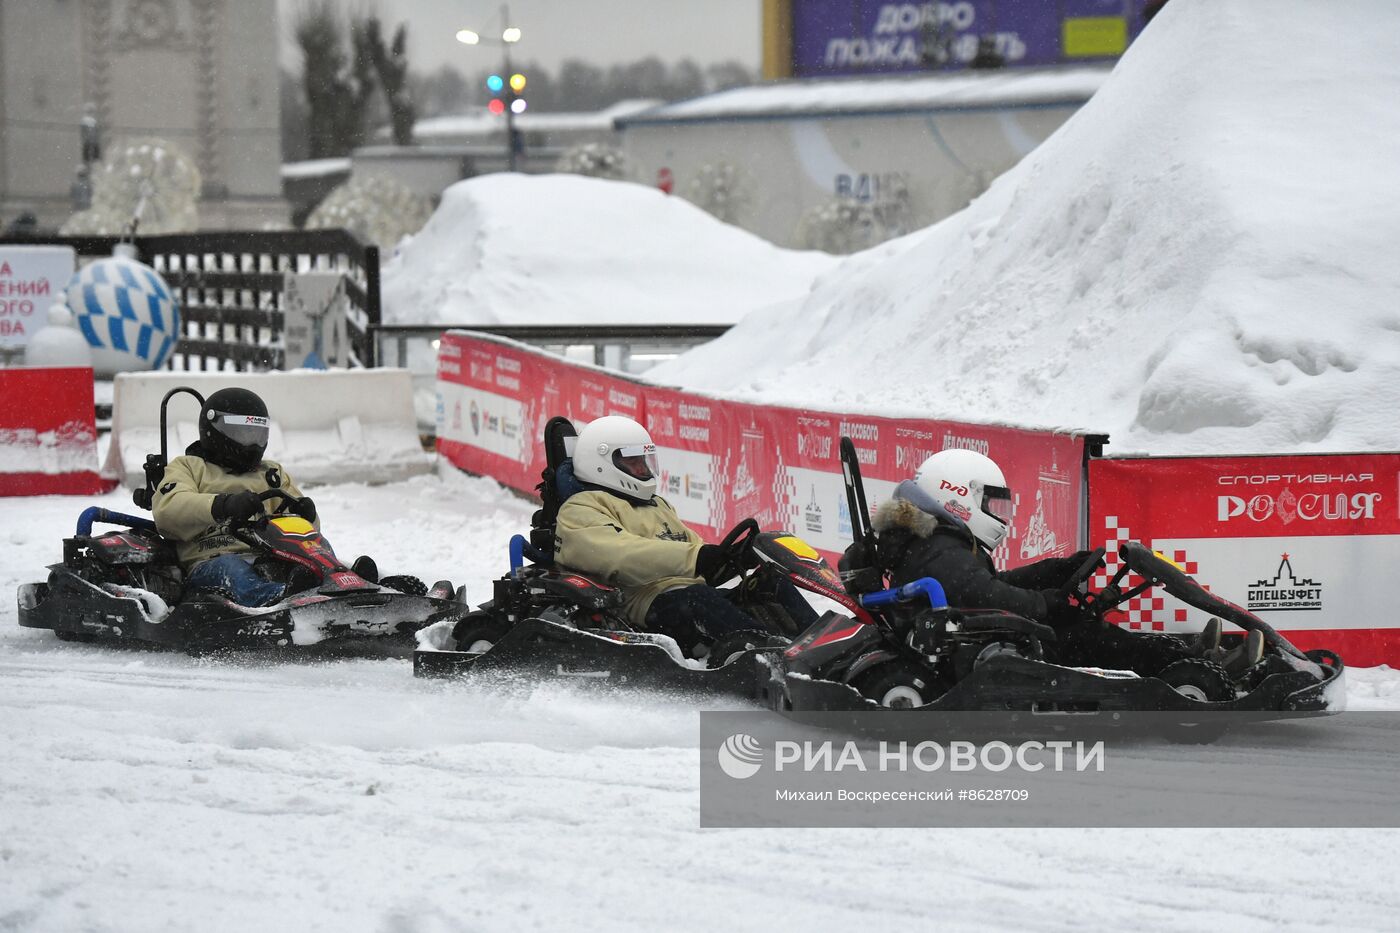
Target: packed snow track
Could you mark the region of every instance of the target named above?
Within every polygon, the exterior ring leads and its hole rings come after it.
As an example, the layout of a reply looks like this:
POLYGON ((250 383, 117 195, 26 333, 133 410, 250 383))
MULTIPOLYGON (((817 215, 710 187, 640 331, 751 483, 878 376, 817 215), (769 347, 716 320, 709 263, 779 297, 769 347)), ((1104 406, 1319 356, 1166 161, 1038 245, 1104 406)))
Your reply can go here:
MULTIPOLYGON (((441 684, 413 679, 406 659, 277 664, 260 657, 219 660, 70 644, 16 626, 13 592, 20 581, 40 579, 85 499, 0 500, 5 600, 0 622, 0 930, 234 930, 439 931, 494 929, 847 929, 913 927, 1042 930, 1081 928, 1085 917, 1145 930, 1272 929, 1283 924, 1390 930, 1400 899, 1391 881, 1396 831, 1080 830, 701 830, 698 825, 697 705, 676 697, 583 695, 555 686, 441 684)), ((313 490, 328 537, 342 555, 373 552, 383 567, 452 579, 483 595, 503 565, 508 535, 526 526, 532 506, 487 481, 444 474, 381 487, 339 486, 313 490)), ((1352 679, 1352 707, 1400 708, 1400 681, 1391 671, 1360 671, 1352 679)), ((120 492, 100 504, 125 508, 120 492)))

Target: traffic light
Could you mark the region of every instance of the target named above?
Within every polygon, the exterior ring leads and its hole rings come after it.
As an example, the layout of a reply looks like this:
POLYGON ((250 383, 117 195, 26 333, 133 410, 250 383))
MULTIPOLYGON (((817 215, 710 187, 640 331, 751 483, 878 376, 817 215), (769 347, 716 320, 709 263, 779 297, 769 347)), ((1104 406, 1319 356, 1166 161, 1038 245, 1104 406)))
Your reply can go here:
POLYGON ((521 114, 528 108, 525 100, 521 95, 526 85, 526 77, 520 73, 510 74, 508 81, 498 74, 491 74, 486 81, 489 92, 493 95, 488 104, 488 110, 494 115, 503 115, 509 107, 512 114, 521 114))
POLYGON ((488 90, 493 96, 488 103, 488 109, 494 115, 500 115, 504 113, 507 105, 502 96, 505 86, 505 81, 500 75, 492 74, 487 77, 486 83, 488 90))

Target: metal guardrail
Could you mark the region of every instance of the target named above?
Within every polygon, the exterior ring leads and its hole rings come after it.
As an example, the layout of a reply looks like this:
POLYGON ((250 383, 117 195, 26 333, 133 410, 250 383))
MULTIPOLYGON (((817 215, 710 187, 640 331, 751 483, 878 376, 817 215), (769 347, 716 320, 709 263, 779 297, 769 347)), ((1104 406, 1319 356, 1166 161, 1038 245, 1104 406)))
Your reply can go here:
MULTIPOLYGON (((132 241, 141 260, 157 270, 173 290, 181 308, 181 334, 168 367, 189 370, 223 369, 227 363, 237 370, 279 368, 283 365, 284 273, 324 271, 343 273, 349 302, 347 328, 354 358, 359 365, 376 366, 376 345, 370 330, 380 322, 379 251, 343 230, 304 231, 218 231, 134 237, 132 241)), ((121 238, 38 236, 0 238, 0 245, 68 245, 81 257, 109 256, 121 238)))
POLYGON ((501 325, 483 326, 459 325, 378 325, 371 328, 380 364, 415 369, 412 350, 414 342, 434 342, 450 329, 467 329, 504 337, 537 346, 560 355, 569 355, 569 348, 591 347, 593 363, 623 372, 640 372, 657 362, 714 339, 729 331, 730 325, 667 324, 663 325, 501 325))

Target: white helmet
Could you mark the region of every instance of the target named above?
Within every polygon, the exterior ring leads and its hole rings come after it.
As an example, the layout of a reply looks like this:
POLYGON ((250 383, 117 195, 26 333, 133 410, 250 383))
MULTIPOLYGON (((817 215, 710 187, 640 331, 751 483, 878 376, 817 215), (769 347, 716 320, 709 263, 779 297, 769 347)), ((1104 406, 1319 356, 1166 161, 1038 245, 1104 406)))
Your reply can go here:
POLYGON ((595 420, 586 425, 577 437, 573 459, 575 475, 581 482, 605 487, 635 499, 648 500, 656 493, 658 466, 656 448, 647 430, 637 422, 624 416, 606 416, 595 420))
POLYGON ((964 522, 973 536, 989 550, 995 549, 1007 535, 1010 527, 1012 501, 1004 474, 994 461, 978 452, 962 449, 947 449, 931 456, 922 463, 914 477, 915 484, 954 516, 964 522))

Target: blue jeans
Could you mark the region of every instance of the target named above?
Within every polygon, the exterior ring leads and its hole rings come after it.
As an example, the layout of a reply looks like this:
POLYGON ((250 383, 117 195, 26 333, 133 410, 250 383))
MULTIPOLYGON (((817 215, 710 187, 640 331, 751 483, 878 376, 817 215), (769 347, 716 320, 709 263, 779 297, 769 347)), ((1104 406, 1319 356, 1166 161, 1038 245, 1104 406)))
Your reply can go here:
POLYGON ((223 591, 241 606, 262 607, 271 605, 282 599, 286 585, 268 580, 262 576, 240 554, 225 554, 196 563, 186 576, 186 587, 191 588, 223 591))
MULTIPOLYGON (((686 651, 699 642, 713 643, 731 633, 741 631, 764 631, 767 627, 734 604, 732 597, 737 594, 737 589, 723 590, 701 583, 663 592, 655 598, 647 611, 646 624, 648 630, 673 637, 686 651)), ((798 631, 803 630, 816 620, 817 614, 788 580, 776 578, 763 581, 753 596, 780 605, 797 624, 798 631)))

